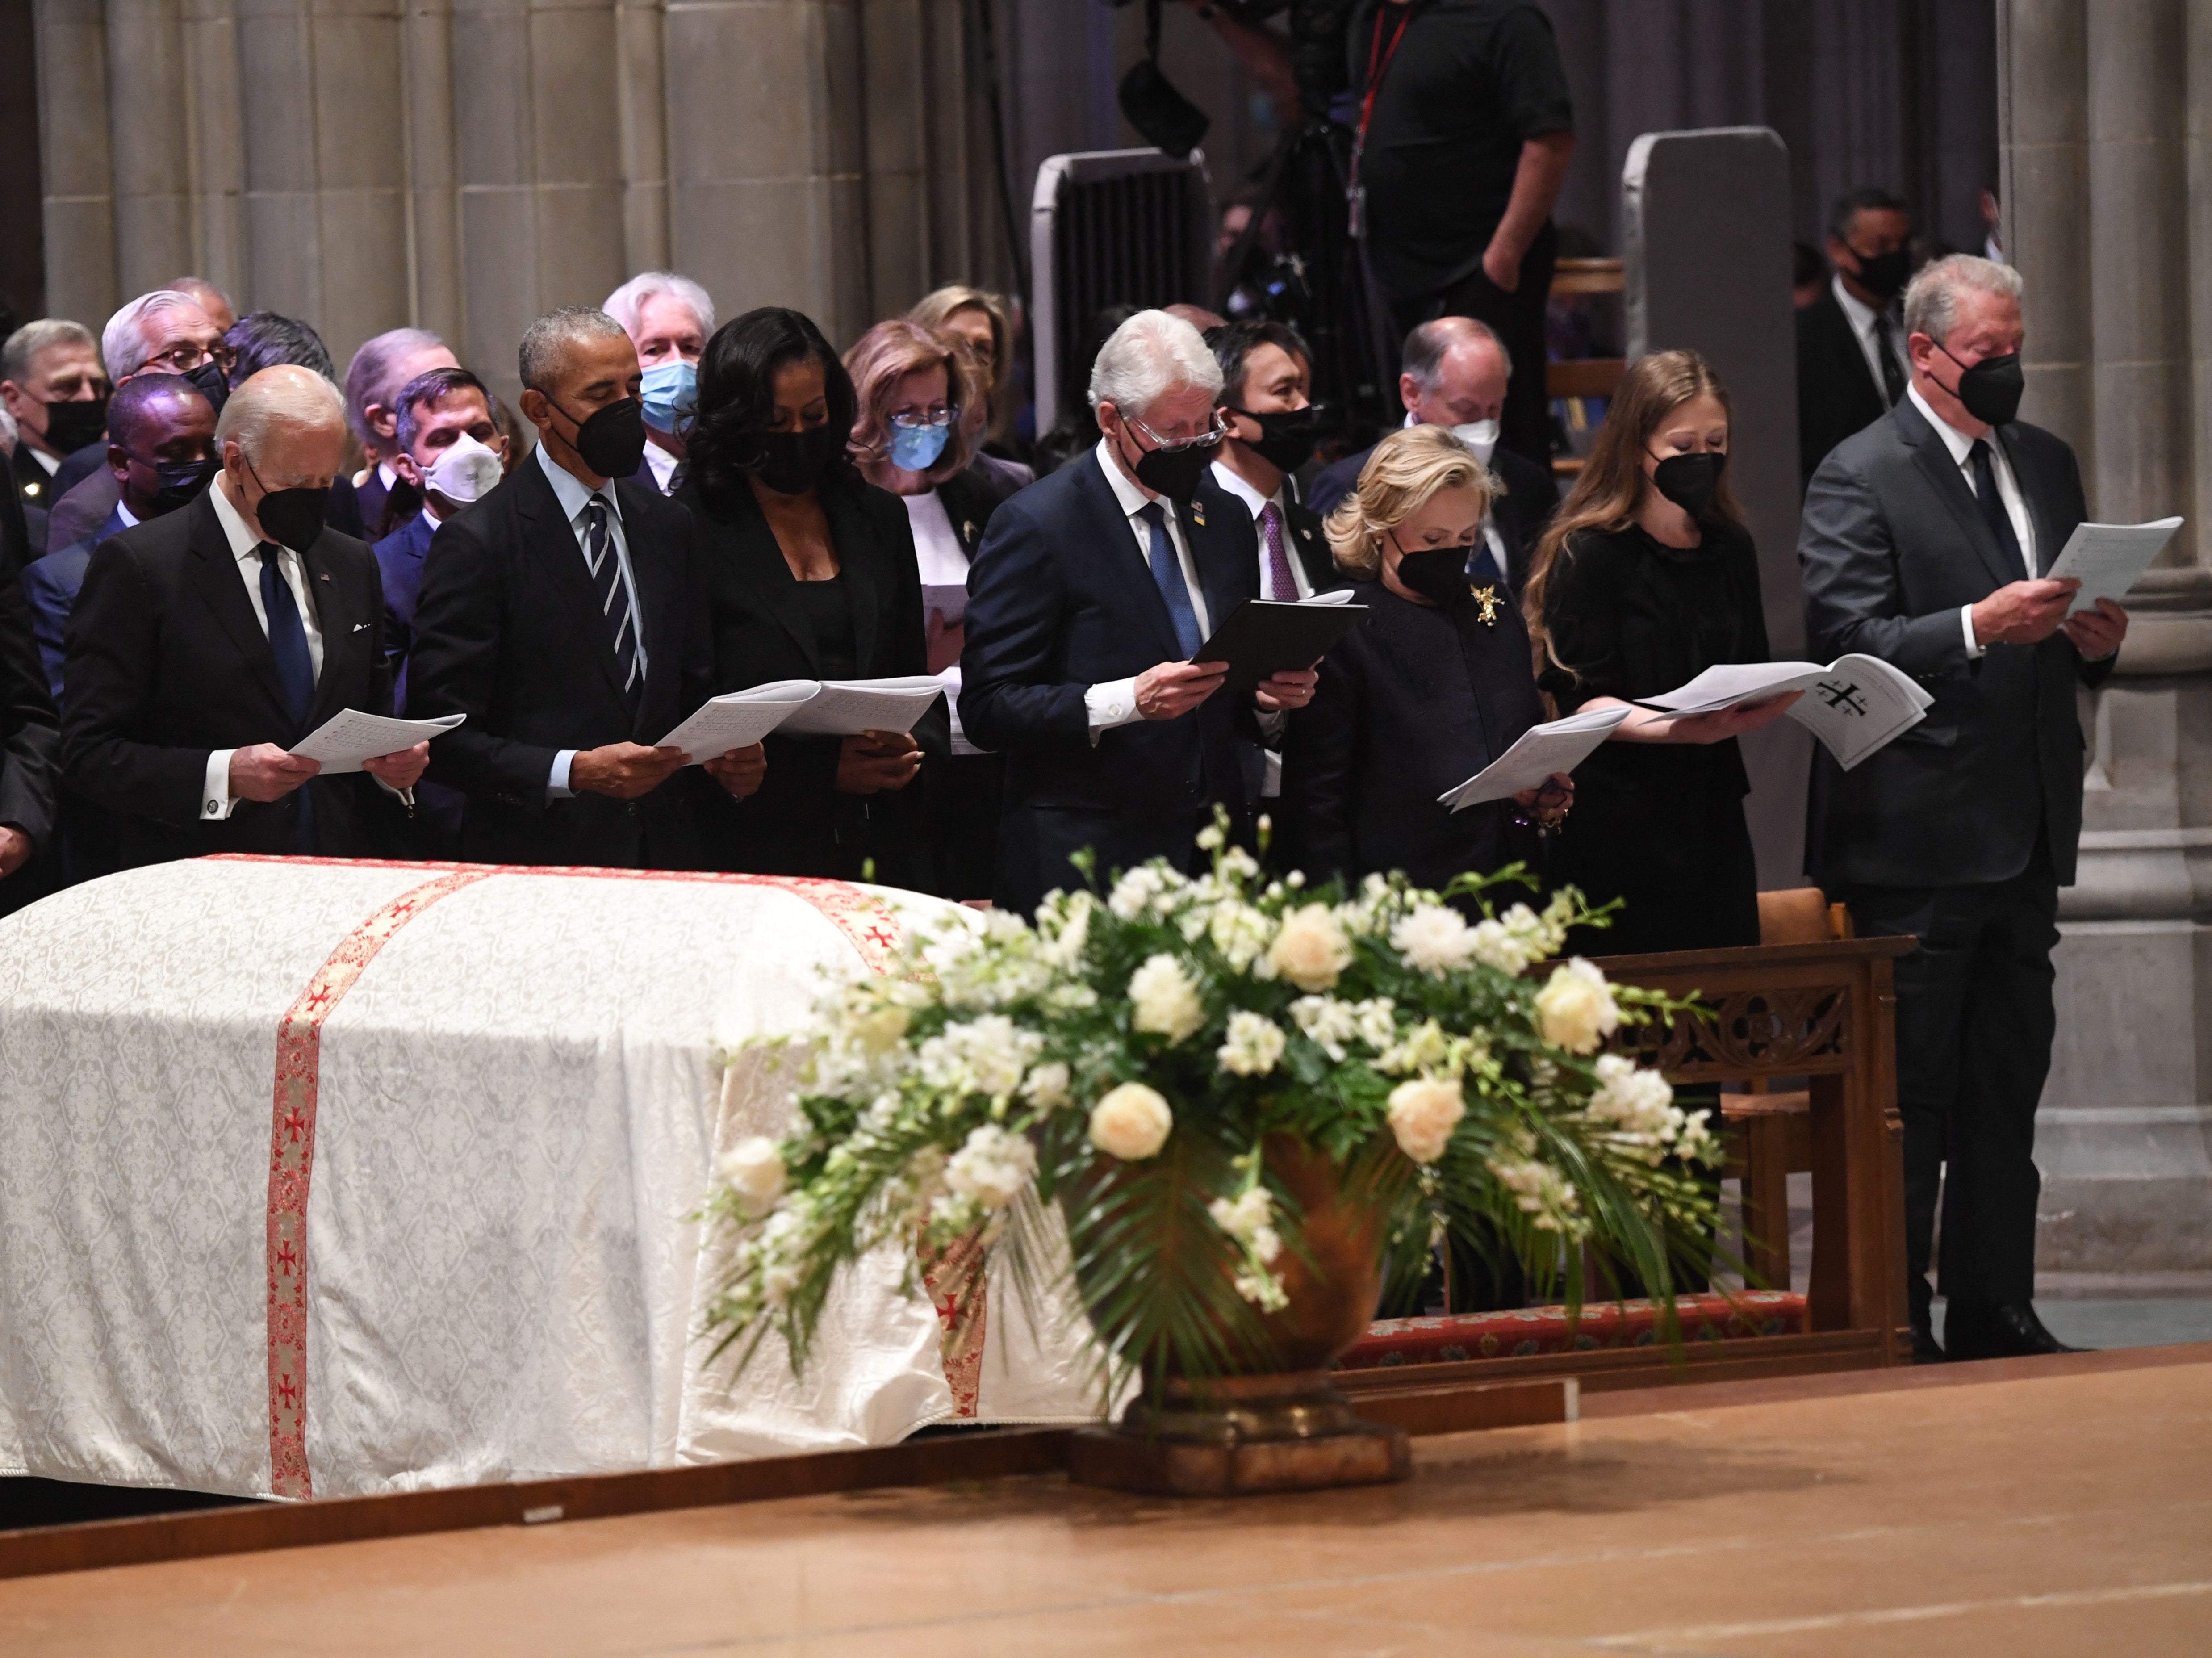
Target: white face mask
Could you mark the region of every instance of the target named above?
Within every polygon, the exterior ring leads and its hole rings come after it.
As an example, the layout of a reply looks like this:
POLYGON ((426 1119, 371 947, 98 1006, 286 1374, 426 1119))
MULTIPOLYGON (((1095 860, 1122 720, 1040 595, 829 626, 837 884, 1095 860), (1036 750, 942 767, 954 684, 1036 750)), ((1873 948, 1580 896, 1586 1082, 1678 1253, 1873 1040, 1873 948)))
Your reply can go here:
POLYGON ((497 453, 469 434, 463 434, 427 469, 424 475, 427 486, 456 506, 465 506, 483 498, 503 479, 504 465, 497 453))
POLYGON ((1450 428, 1454 435, 1468 446, 1484 465, 1487 465, 1498 441, 1501 422, 1497 419, 1492 418, 1455 426, 1450 428))

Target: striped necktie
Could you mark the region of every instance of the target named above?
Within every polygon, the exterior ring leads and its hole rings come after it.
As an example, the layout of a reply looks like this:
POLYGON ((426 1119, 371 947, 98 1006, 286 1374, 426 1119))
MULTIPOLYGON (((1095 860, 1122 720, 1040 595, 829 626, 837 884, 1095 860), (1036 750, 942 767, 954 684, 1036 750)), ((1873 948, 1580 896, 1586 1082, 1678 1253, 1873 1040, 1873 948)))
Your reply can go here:
POLYGON ((624 695, 635 710, 642 689, 636 646, 635 623, 628 588, 622 577, 621 562, 613 546, 608 520, 608 506, 603 496, 595 492, 585 509, 586 559, 622 677, 624 695))

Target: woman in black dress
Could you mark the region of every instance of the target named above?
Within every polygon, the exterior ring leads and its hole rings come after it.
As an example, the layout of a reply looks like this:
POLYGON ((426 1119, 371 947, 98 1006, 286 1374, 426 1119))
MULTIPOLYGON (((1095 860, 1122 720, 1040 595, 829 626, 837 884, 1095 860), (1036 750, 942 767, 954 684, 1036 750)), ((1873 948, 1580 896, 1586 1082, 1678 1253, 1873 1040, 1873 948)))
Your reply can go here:
MULTIPOLYGON (((907 513, 897 498, 866 483, 845 454, 857 407, 851 380, 815 325, 797 311, 769 307, 739 315, 715 332, 701 362, 696 411, 687 437, 687 480, 678 498, 693 512, 714 641, 717 694, 790 678, 841 680, 926 673, 921 584, 907 513)), ((855 878, 867 872, 887 884, 927 888, 929 879, 916 780, 925 753, 947 748, 946 714, 941 699, 911 733, 877 732, 844 737, 769 736, 767 781, 749 799, 717 807, 705 827, 709 859, 718 867, 753 872, 855 878)))
MULTIPOLYGON (((1584 708, 1628 703, 1676 689, 1710 665, 1770 660, 1754 546, 1726 484, 1730 404, 1711 367, 1693 351, 1673 350, 1644 356, 1626 374, 1583 471, 1540 544, 1522 599, 1547 689, 1562 714, 1584 708)), ((1621 954, 1757 944, 1757 873, 1742 803, 1749 786, 1735 738, 1784 714, 1795 695, 1694 718, 1666 720, 1638 708, 1577 770, 1577 805, 1561 837, 1554 877, 1579 887, 1593 904, 1625 900, 1610 929, 1577 941, 1589 953, 1621 954)))
POLYGON ((1402 871, 1421 886, 1441 889, 1461 872, 1488 873, 1514 860, 1537 860, 1536 823, 1555 824, 1572 801, 1572 785, 1564 777, 1517 799, 1450 811, 1437 798, 1480 771, 1543 716, 1523 624, 1506 595, 1466 574, 1490 498, 1490 474, 1463 443, 1442 427, 1418 426, 1389 434, 1375 449, 1353 489, 1325 525, 1334 557, 1370 615, 1323 659, 1312 703, 1291 717, 1285 737, 1281 812, 1287 860, 1315 879, 1402 871))

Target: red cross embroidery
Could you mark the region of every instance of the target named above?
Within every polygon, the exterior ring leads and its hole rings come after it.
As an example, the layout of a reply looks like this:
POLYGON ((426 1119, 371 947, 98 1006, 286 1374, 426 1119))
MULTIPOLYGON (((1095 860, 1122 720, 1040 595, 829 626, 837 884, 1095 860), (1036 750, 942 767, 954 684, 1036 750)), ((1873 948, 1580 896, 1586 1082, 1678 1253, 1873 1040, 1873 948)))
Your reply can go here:
POLYGON ((287 1410, 295 1408, 299 1400, 300 1388, 288 1374, 280 1376, 277 1389, 278 1397, 283 1408, 287 1410))
POLYGON ((301 1139, 305 1128, 307 1125, 307 1120, 295 1104, 290 1108, 282 1124, 292 1142, 296 1143, 301 1139))

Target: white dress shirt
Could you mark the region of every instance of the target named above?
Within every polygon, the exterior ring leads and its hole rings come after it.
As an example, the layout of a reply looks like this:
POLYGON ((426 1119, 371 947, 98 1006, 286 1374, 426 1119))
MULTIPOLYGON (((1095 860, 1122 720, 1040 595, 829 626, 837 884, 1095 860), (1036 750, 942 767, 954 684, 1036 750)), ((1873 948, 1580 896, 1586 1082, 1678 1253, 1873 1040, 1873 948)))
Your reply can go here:
POLYGON ((665 495, 670 493, 671 483, 680 458, 655 442, 648 440, 645 452, 645 459, 660 492, 665 495))
POLYGON ((27 444, 30 452, 49 478, 58 471, 61 459, 52 455, 44 450, 27 444))
MULTIPOLYGON (((1839 276, 1832 277, 1832 289, 1854 332, 1877 391, 1887 398, 1886 384, 1881 366, 1881 343, 1876 325, 1878 313, 1849 292, 1839 276)), ((1892 357, 1909 386, 1911 373, 1911 363, 1905 351, 1904 331, 1895 313, 1889 313, 1892 357)))
MULTIPOLYGON (((256 620, 265 637, 270 625, 259 586, 262 571, 258 549, 263 544, 231 501, 220 477, 208 489, 211 504, 224 531, 256 620)), ((301 555, 289 548, 279 548, 277 569, 291 591, 302 623, 313 680, 319 682, 323 663, 323 640, 301 555)), ((235 750, 210 751, 204 775, 202 819, 217 821, 229 818, 238 801, 229 789, 228 769, 235 750)))
POLYGON ((1279 485, 1273 495, 1262 497, 1253 486, 1220 460, 1211 466, 1216 483, 1244 502, 1254 518, 1261 595, 1268 597, 1272 580, 1265 534, 1259 522, 1264 507, 1273 504, 1278 513, 1285 553, 1297 600, 1310 598, 1313 589, 1302 560, 1298 556, 1288 517, 1285 489, 1279 485))
MULTIPOLYGON (((902 497, 915 547, 920 578, 924 588, 966 586, 969 562, 939 494, 935 489, 902 497)), ((944 688, 951 720, 951 752, 957 756, 985 753, 966 738, 958 714, 958 696, 962 683, 960 665, 956 659, 936 676, 944 688)))
POLYGON ((133 527, 138 525, 141 521, 127 505, 118 500, 114 512, 125 528, 133 527))
MULTIPOLYGON (((1150 580, 1151 528, 1138 513, 1152 501, 1121 470, 1114 455, 1110 439, 1103 437, 1093 453, 1121 509, 1150 580)), ((1136 706, 1135 677, 1088 686, 1085 698, 1090 731, 1094 743, 1102 732, 1142 719, 1136 706)), ((1165 525, 1188 594, 1201 640, 1210 635, 1212 628, 1206 600, 1175 504, 1163 500, 1158 503, 1165 513, 1165 525)))
MULTIPOLYGON (((552 487, 588 568, 589 556, 585 513, 595 493, 606 503, 609 536, 631 608, 636 662, 641 677, 647 672, 647 656, 643 639, 642 614, 617 501, 612 481, 594 493, 550 457, 548 446, 540 442, 534 454, 552 487)), ((570 799, 569 772, 576 750, 565 750, 556 755, 549 779, 549 799, 570 799)))
MULTIPOLYGON (((2033 579, 2040 567, 2033 525, 2023 496, 2003 447, 1992 433, 1989 440, 1992 470, 2000 498, 2026 562, 2020 579, 2033 579)), ((1976 492, 1971 452, 1974 438, 1956 429, 1937 415, 1916 386, 1909 386, 1907 396, 1943 443, 1961 473, 1970 493, 1976 492)), ((1987 649, 1976 638, 1972 618, 1972 605, 1961 607, 1961 623, 1965 645, 1969 657, 1981 657, 1987 649)))

